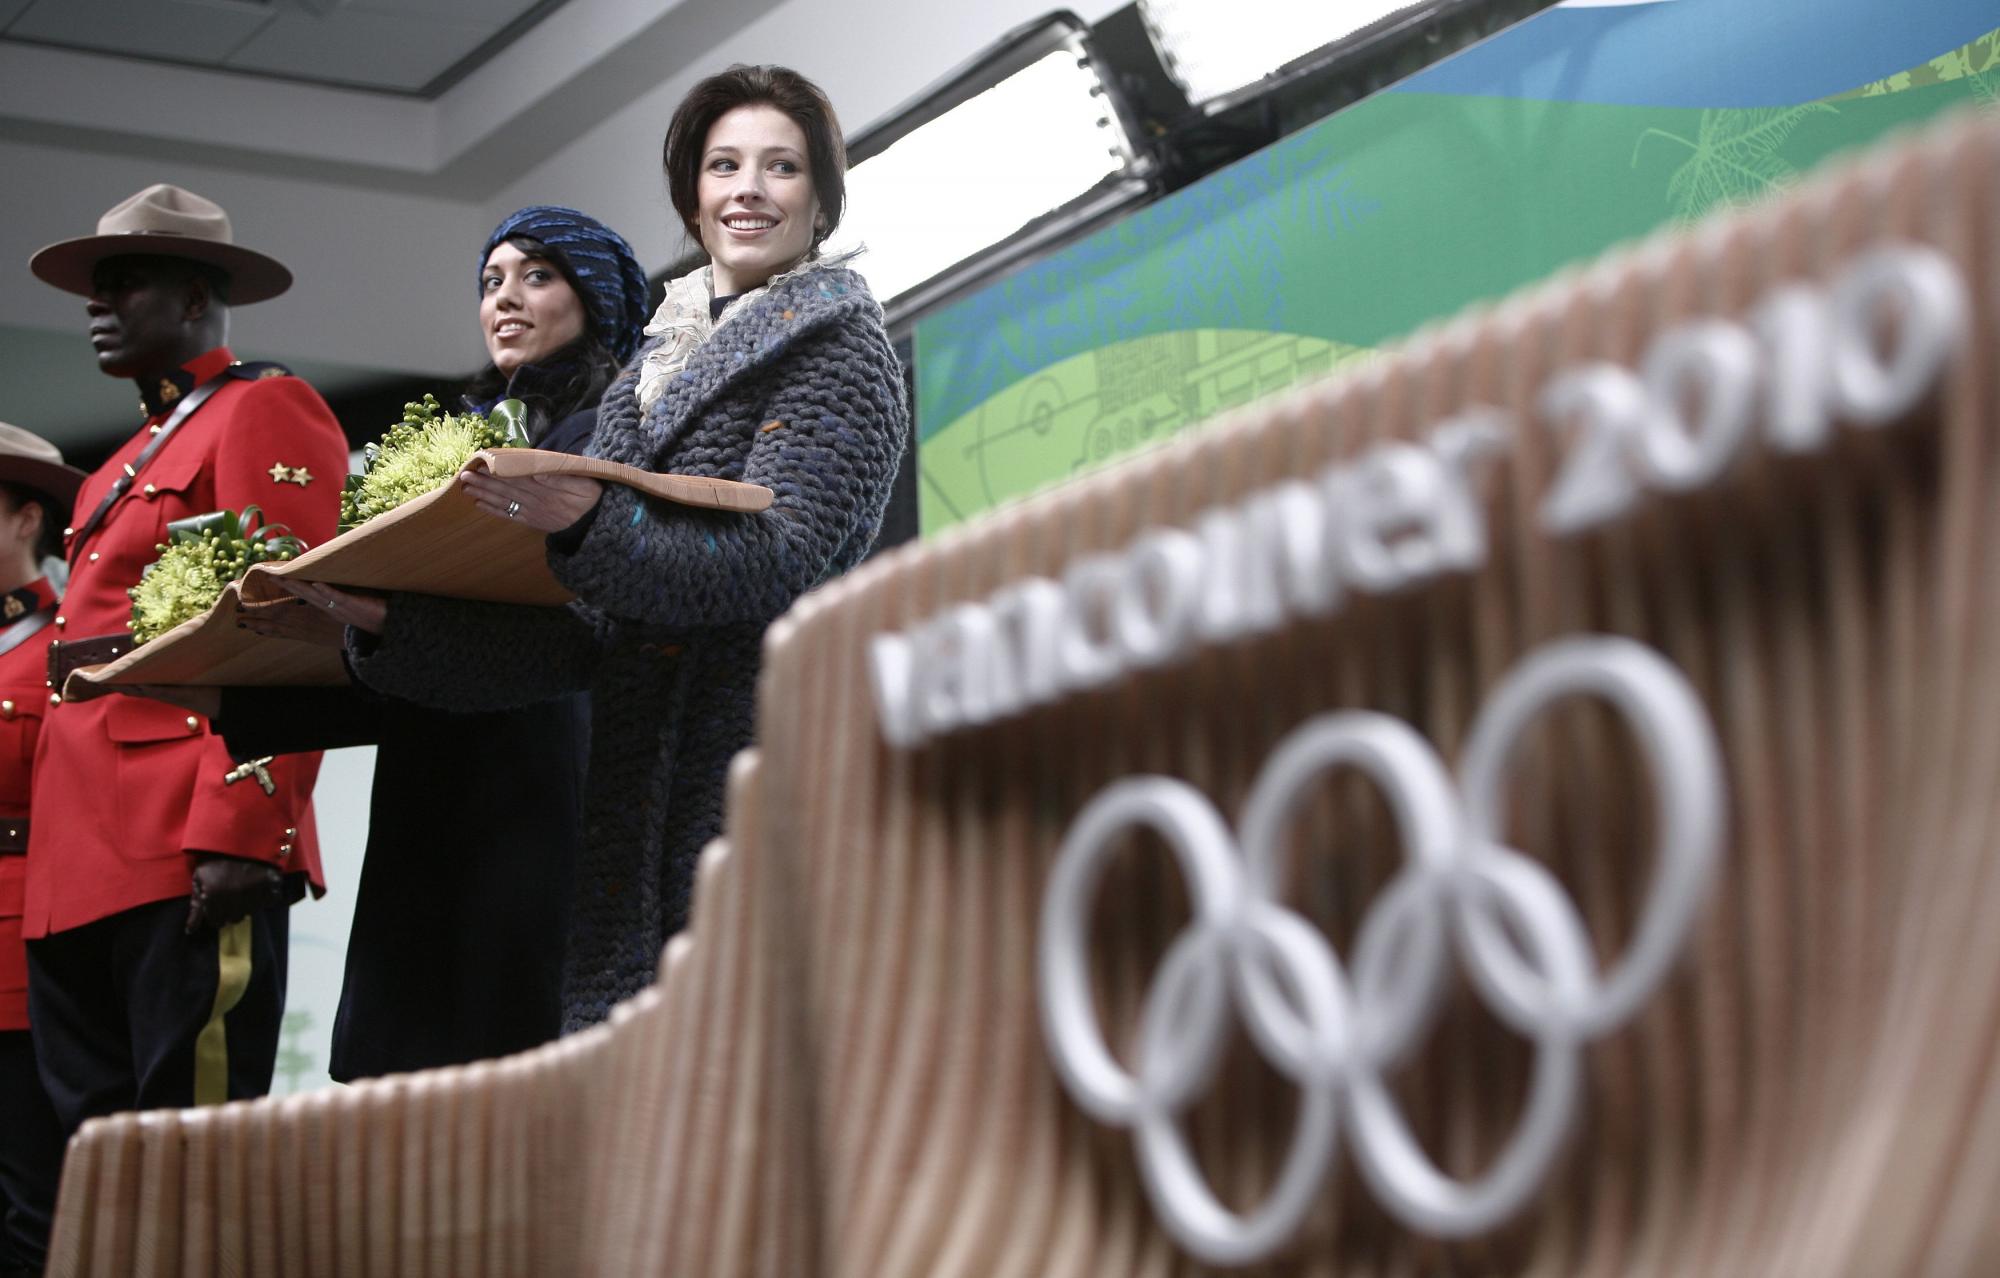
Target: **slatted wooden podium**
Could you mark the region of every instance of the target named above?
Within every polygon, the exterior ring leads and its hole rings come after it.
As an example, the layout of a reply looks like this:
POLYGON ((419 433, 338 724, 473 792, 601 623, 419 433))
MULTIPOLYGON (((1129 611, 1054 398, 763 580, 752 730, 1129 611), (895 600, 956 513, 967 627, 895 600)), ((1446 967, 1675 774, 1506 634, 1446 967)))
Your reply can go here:
POLYGON ((1975 1275, 2000 1271, 2000 1066, 2000 382, 2000 125, 1989 115, 1899 143, 1775 202, 1646 244, 1414 339, 1363 370, 1250 411, 857 571, 805 600, 770 633, 757 749, 735 763, 726 832, 703 860, 692 929, 667 947, 659 984, 600 1027, 522 1056, 285 1099, 95 1121, 71 1146, 56 1231, 53 1274, 1088 1276, 1228 1272, 1200 1257, 1228 1220, 1172 1215, 1161 1115, 1189 1141, 1201 1180, 1239 1221, 1271 1202, 1289 1151, 1330 1112, 1335 1149, 1294 1220, 1244 1253, 1257 1274, 1975 1275), (1708 728, 1722 787, 1719 834, 1669 964, 1625 1015, 1583 1028, 1552 993, 1560 948, 1522 902, 1571 901, 1598 979, 1638 949, 1661 888, 1656 828, 1676 815, 1628 718, 1590 696, 1552 700, 1499 756, 1466 741, 1526 662, 1580 635, 1630 641, 1671 672, 1708 728), (1353 766, 1301 786, 1275 835, 1244 809, 1296 732, 1360 724, 1421 743, 1470 795, 1475 755, 1505 758, 1485 877, 1455 897, 1403 893, 1404 823, 1460 814, 1399 811, 1353 766), (1574 1048, 1573 1117, 1524 1198, 1491 1222, 1399 1199, 1365 1128, 1391 1106, 1442 1174, 1473 1184, 1529 1120, 1544 1051, 1574 1048), (1154 777, 1193 830, 1201 808, 1280 863, 1260 914, 1217 864, 1144 832, 1112 837, 1073 915, 1048 904, 1090 837, 1079 817, 1132 777, 1154 777), (1051 985, 1069 982, 1145 1100, 1123 1124, 1088 1108, 1055 1056, 1077 1046, 1049 1013, 1051 985), (1178 589, 1195 580, 1214 629, 1255 612, 1256 564, 1226 556, 1247 527, 1292 571, 1272 618, 1195 640, 1178 589), (1478 908, 1530 979, 1510 1021, 1477 978, 1464 929, 1478 908), (1449 970, 1398 1052, 1361 1031, 1402 1014, 1423 936, 1444 936, 1449 970), (1243 972, 1258 967, 1301 1033, 1246 1033, 1243 972), (1035 619, 1038 598, 1061 619, 1048 652, 995 640, 994 617, 1035 619), (1315 935, 1348 965, 1347 1020, 1336 1024, 1315 935), (1051 931, 1079 925, 1084 971, 1058 971, 1051 931), (1227 1029, 1212 1070, 1189 1065, 1215 1025, 1227 1029))

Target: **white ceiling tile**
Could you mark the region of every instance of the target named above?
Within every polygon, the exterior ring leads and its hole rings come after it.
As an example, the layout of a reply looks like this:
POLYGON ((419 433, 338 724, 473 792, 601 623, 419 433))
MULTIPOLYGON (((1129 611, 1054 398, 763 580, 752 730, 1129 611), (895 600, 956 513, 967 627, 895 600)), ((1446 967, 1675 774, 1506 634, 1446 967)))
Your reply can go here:
POLYGON ((342 6, 345 10, 430 20, 502 27, 536 6, 540 0, 345 0, 342 6))
POLYGON ((269 13, 253 5, 227 5, 190 0, 36 0, 7 27, 6 36, 133 56, 215 65, 272 19, 269 13))
POLYGON ((224 63, 230 69, 296 76, 384 89, 417 90, 470 54, 497 30, 497 25, 452 23, 340 9, 321 19, 293 12, 279 15, 224 63))

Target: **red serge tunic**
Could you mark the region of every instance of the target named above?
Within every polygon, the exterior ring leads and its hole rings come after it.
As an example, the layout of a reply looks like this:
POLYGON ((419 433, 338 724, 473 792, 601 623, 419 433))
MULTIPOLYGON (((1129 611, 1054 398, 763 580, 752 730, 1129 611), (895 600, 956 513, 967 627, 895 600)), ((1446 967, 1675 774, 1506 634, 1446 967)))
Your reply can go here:
MULTIPOLYGON (((31 769, 46 703, 46 648, 57 633, 51 623, 57 599, 48 581, 39 580, 0 599, 0 645, 12 645, 0 654, 0 836, 5 836, 5 846, 18 846, 21 824, 29 814, 31 769)), ((25 949, 21 934, 26 862, 24 856, 0 853, 0 1031, 28 1029, 25 949)))
MULTIPOLYGON (((236 763, 204 719, 162 702, 111 694, 94 700, 48 705, 37 753, 22 932, 29 940, 77 927, 122 911, 188 894, 194 853, 217 853, 262 860, 324 886, 309 798, 321 759, 318 753, 281 756, 267 766, 276 788, 268 794, 256 779, 225 783, 236 763)), ((70 546, 72 577, 55 627, 57 640, 79 641, 129 630, 131 602, 127 592, 156 558, 170 521, 253 504, 313 547, 334 536, 349 450, 331 410, 307 384, 275 367, 234 369, 231 352, 219 347, 184 366, 189 386, 233 374, 173 432, 85 544, 70 546)), ((77 496, 75 522, 86 520, 127 465, 150 443, 163 409, 84 483, 77 496)))

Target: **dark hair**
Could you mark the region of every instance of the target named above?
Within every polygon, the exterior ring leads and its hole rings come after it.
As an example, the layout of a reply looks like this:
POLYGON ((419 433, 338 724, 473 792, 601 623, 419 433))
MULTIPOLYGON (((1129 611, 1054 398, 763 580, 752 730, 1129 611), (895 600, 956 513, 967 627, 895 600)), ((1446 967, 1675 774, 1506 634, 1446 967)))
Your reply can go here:
POLYGON ((807 140, 807 158, 823 224, 815 229, 809 253, 814 253, 838 226, 844 210, 846 154, 840 127, 830 101, 817 85, 796 72, 781 66, 754 66, 738 64, 705 79, 692 88, 673 114, 663 143, 662 162, 672 202, 688 233, 699 242, 698 222, 699 208, 698 185, 709 130, 719 118, 738 107, 767 104, 785 113, 800 127, 807 140))
POLYGON ((62 529, 68 512, 58 509, 58 502, 48 494, 29 485, 7 481, 0 481, 0 495, 6 500, 9 512, 16 511, 31 503, 38 505, 42 512, 42 521, 34 550, 37 560, 62 556, 62 529))
POLYGON ((536 363, 535 367, 548 375, 536 385, 509 388, 510 378, 489 362, 467 385, 462 395, 469 404, 485 407, 511 393, 528 405, 530 435, 537 440, 556 422, 599 401, 620 370, 620 362, 597 331, 587 291, 563 252, 527 235, 513 235, 503 240, 526 257, 544 261, 554 267, 577 296, 584 315, 584 331, 579 337, 536 363))

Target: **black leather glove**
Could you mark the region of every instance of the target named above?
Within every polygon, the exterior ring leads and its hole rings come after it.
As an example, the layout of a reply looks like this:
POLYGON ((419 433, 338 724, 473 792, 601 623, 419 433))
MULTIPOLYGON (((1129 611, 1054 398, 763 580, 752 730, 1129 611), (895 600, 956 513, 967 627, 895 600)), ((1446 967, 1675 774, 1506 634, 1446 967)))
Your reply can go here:
POLYGON ((199 854, 192 876, 189 911, 184 931, 191 935, 203 928, 218 929, 245 918, 257 908, 283 901, 283 878, 277 868, 264 862, 216 854, 199 854))

